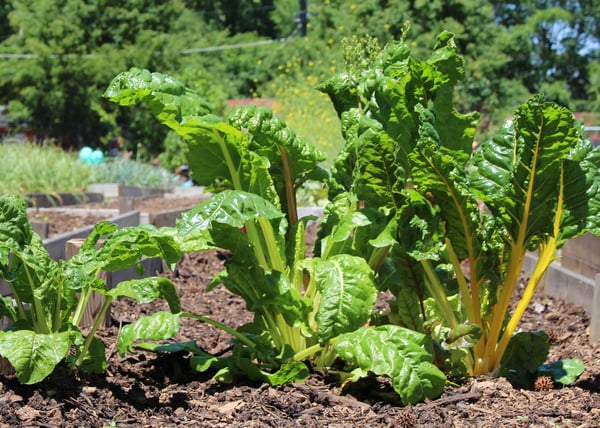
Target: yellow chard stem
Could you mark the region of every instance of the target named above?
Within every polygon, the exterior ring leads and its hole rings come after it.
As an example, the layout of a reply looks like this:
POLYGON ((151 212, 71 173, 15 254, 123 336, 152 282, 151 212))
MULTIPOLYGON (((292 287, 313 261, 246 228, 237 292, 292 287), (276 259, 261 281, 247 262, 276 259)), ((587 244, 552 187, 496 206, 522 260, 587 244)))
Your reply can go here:
POLYGON ((512 336, 515 331, 537 288, 545 272, 552 261, 556 248, 556 240, 552 238, 550 243, 541 250, 540 256, 533 272, 521 297, 513 314, 504 331, 501 339, 496 349, 494 361, 498 364, 502 357, 512 336))
POLYGON ((498 345, 495 358, 496 364, 500 362, 508 344, 532 298, 543 276, 555 257, 558 244, 557 242, 560 231, 560 226, 563 214, 564 192, 564 169, 561 167, 559 192, 556 211, 553 224, 553 236, 544 244, 540 245, 540 252, 537 263, 520 300, 519 301, 498 345))
MULTIPOLYGON (((499 361, 497 361, 497 347, 505 317, 509 307, 510 301, 521 273, 521 269, 525 258, 526 250, 526 235, 529 222, 530 213, 532 208, 535 181, 537 170, 536 164, 539 154, 539 148, 541 143, 539 135, 534 149, 533 162, 529 175, 529 180, 522 212, 522 216, 519 229, 515 239, 510 244, 510 259, 507 269, 507 275, 501 288, 498 302, 493 309, 492 319, 491 323, 489 336, 486 338, 487 342, 482 360, 477 362, 479 366, 476 374, 485 374, 495 371, 498 367, 499 361)), ((514 162, 518 161, 515 151, 514 162)))
POLYGON ((508 273, 503 283, 498 301, 493 310, 489 334, 486 339, 485 349, 483 354, 477 362, 476 375, 488 374, 496 369, 497 363, 495 360, 496 350, 502 327, 513 294, 519 279, 525 255, 524 247, 513 245, 511 251, 511 259, 508 268, 508 273))

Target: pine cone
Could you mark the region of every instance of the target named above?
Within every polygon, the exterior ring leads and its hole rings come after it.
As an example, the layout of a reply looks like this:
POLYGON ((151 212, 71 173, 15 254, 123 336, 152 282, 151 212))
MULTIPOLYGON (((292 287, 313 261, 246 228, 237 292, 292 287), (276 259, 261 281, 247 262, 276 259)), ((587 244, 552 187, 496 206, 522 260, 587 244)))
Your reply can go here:
POLYGON ((547 376, 541 376, 536 379, 536 380, 534 384, 534 389, 537 391, 548 391, 553 389, 554 387, 554 383, 551 377, 547 376))

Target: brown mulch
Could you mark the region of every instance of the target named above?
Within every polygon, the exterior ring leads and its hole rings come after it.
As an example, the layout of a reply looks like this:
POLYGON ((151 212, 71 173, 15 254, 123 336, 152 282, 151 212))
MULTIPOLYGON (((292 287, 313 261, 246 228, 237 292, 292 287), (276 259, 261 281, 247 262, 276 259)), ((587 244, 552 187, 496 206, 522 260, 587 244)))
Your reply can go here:
MULTIPOLYGON (((120 358, 113 347, 120 323, 131 322, 142 314, 165 308, 162 304, 139 305, 126 300, 116 302, 111 310, 116 324, 99 332, 107 347, 108 361, 106 373, 99 375, 76 374, 61 368, 45 381, 33 386, 21 386, 13 376, 0 376, 0 426, 89 427, 113 426, 126 427, 150 426, 239 427, 408 427, 598 427, 600 418, 600 343, 589 344, 589 317, 579 308, 538 292, 519 326, 524 330, 546 330, 551 338, 550 362, 563 358, 580 358, 587 368, 575 385, 539 392, 515 388, 504 379, 481 377, 459 386, 448 386, 439 399, 404 408, 385 398, 386 382, 366 383, 344 389, 323 373, 314 373, 306 382, 277 387, 241 380, 231 384, 220 384, 210 379, 210 375, 192 372, 183 356, 162 356, 141 352, 120 358)), ((235 327, 252 319, 242 302, 222 287, 204 293, 208 283, 221 267, 226 254, 214 250, 210 253, 185 255, 174 273, 166 273, 175 283, 185 310, 206 315, 235 327)), ((228 351, 230 336, 208 325, 185 319, 178 340, 194 340, 208 352, 220 354, 228 351)))

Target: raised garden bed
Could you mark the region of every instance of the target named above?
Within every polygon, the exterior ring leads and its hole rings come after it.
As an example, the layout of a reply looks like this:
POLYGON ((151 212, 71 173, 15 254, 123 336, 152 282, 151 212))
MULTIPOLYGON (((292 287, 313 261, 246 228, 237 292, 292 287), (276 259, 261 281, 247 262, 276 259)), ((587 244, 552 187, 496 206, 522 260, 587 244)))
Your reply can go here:
POLYGON ((75 193, 60 192, 56 193, 30 193, 25 196, 29 206, 39 208, 60 206, 75 205, 85 203, 90 203, 101 202, 104 198, 103 194, 98 192, 87 192, 75 193))
MULTIPOLYGON (((575 357, 584 360, 587 369, 574 386, 546 391, 530 391, 513 388, 505 379, 478 378, 461 387, 448 386, 440 399, 404 408, 391 400, 389 384, 383 379, 374 379, 345 390, 324 373, 315 373, 306 382, 275 388, 247 381, 239 381, 232 384, 220 384, 190 370, 186 359, 181 356, 161 357, 143 352, 120 358, 113 350, 118 325, 104 329, 100 334, 110 353, 106 374, 100 375, 79 375, 60 370, 39 385, 22 386, 13 377, 0 377, 0 396, 5 405, 0 407, 0 421, 7 426, 104 426, 113 423, 117 426, 201 426, 222 427, 237 426, 260 427, 270 426, 343 427, 365 426, 374 427, 411 426, 468 427, 499 426, 512 427, 535 426, 596 426, 600 413, 600 346, 591 344, 588 339, 589 318, 582 309, 558 299, 537 294, 520 326, 526 330, 544 329, 550 333, 551 345, 550 360, 575 357)), ((250 320, 251 316, 239 299, 220 287, 208 293, 204 292, 209 280, 221 266, 227 254, 213 252, 202 255, 190 254, 183 259, 176 272, 168 275, 175 283, 185 309, 209 315, 234 327, 250 320)), ((228 352, 230 336, 201 322, 186 321, 178 339, 198 341, 198 345, 210 352, 228 352)), ((154 312, 160 305, 134 305, 125 300, 114 303, 112 313, 116 324, 133 321, 142 314, 154 312)))
MULTIPOLYGON (((504 379, 478 378, 461 387, 447 387, 440 399, 404 408, 393 401, 394 395, 385 379, 379 378, 345 389, 324 373, 315 373, 306 382, 276 388, 241 380, 233 384, 218 384, 208 376, 192 372, 186 359, 180 356, 162 357, 143 352, 121 358, 113 351, 119 325, 133 321, 142 315, 166 308, 159 304, 135 305, 126 300, 113 302, 112 310, 113 324, 101 330, 101 337, 110 351, 107 370, 103 375, 76 374, 61 369, 39 385, 21 386, 13 376, 0 376, 0 395, 5 406, 0 406, 0 421, 7 426, 100 426, 114 423, 118 426, 170 425, 211 426, 362 426, 382 427, 393 426, 496 426, 501 422, 502 426, 593 426, 600 415, 600 345, 589 341, 589 317, 583 309, 556 298, 538 293, 522 321, 521 328, 525 330, 547 330, 551 339, 550 361, 562 358, 581 358, 587 369, 574 386, 546 391, 528 391, 515 388, 504 379)), ((241 300, 220 287, 208 293, 204 292, 209 281, 221 267, 228 254, 220 252, 186 255, 174 273, 163 274, 174 280, 185 310, 208 315, 233 327, 243 324, 252 318, 241 300)), ((229 350, 230 336, 203 323, 186 320, 177 340, 197 340, 199 346, 212 353, 223 353, 229 350)), ((139 201, 147 212, 160 212, 167 202, 166 198, 147 198, 139 201)), ((169 204, 179 204, 180 200, 171 200, 169 204)), ((320 214, 307 209, 306 214, 320 214)))

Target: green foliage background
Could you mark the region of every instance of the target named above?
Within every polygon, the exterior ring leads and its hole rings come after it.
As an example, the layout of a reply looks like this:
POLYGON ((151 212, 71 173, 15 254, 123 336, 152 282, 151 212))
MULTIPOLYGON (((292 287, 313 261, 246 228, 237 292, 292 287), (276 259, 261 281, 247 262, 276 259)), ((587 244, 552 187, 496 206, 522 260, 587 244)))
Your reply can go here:
MULTIPOLYGON (((163 165, 172 169, 181 157, 176 153, 182 146, 172 139, 165 143, 166 133, 143 107, 117 110, 100 97, 113 76, 134 66, 173 75, 210 100, 217 113, 225 110, 227 98, 277 97, 276 112, 293 118, 311 111, 305 96, 315 83, 343 69, 341 41, 354 36, 375 36, 381 44, 401 37, 405 22, 411 21, 407 37, 416 53, 427 53, 441 30, 454 31, 459 50, 466 60, 466 78, 455 94, 457 104, 466 111, 477 110, 483 113, 479 131, 487 135, 532 93, 543 91, 547 98, 576 111, 600 111, 600 42, 600 1, 554 0, 497 1, 475 0, 362 0, 327 0, 309 3, 308 36, 299 36, 299 2, 295 0, 177 0, 170 2, 144 0, 6 0, 0 7, 0 105, 6 105, 11 122, 33 130, 38 140, 55 139, 61 146, 76 149, 84 145, 105 148, 111 136, 124 135, 127 147, 139 160, 148 160, 162 154, 163 165), (295 102, 303 105, 299 110, 291 107, 295 102)), ((318 115, 305 122, 316 123, 318 115)), ((313 137, 298 129, 307 139, 313 137)), ((327 132, 339 135, 337 128, 327 132)))

